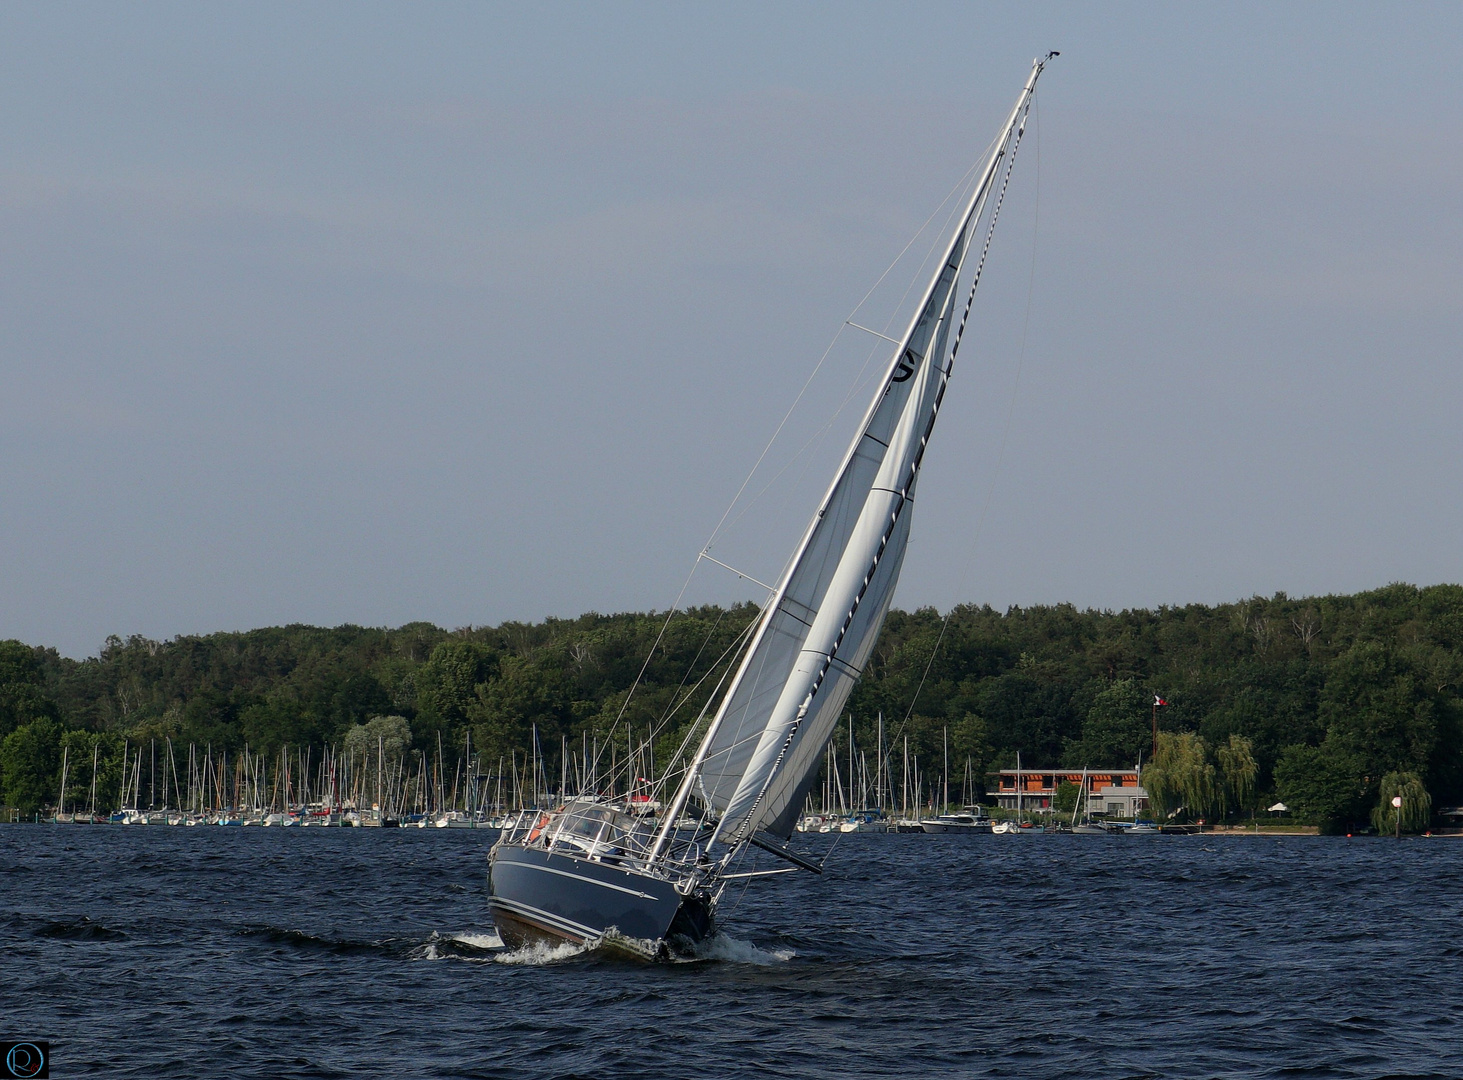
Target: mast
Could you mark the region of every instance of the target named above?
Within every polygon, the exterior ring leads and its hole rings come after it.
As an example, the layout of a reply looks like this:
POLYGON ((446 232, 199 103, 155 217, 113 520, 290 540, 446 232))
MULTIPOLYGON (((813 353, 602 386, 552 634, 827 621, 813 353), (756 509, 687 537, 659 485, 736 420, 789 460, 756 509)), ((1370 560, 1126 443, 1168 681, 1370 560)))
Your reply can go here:
MULTIPOLYGON (((761 734, 749 756, 741 748, 750 733, 740 724, 723 749, 723 766, 746 762, 733 783, 719 784, 712 802, 723 812, 713 836, 734 849, 760 827, 785 837, 787 811, 806 782, 811 756, 824 740, 873 647, 896 582, 907 540, 914 487, 952 367, 955 349, 948 349, 957 285, 1003 160, 1007 165, 1023 131, 1030 91, 1043 63, 1038 60, 967 204, 965 212, 890 364, 886 376, 799 551, 781 581, 774 605, 757 632, 765 640, 775 625, 779 638, 749 653, 719 713, 726 715, 755 664, 791 662, 785 678, 766 687, 767 713, 760 704, 751 719, 761 734)), ((744 719, 761 682, 754 676, 739 706, 744 719)), ((979 266, 970 287, 979 283, 979 266)))
POLYGON ((901 813, 904 818, 908 819, 909 793, 909 771, 908 748, 908 738, 906 734, 903 741, 903 765, 901 799, 901 813))
MULTIPOLYGON (((658 858, 695 785, 719 818, 711 838, 728 846, 727 859, 761 827, 785 837, 816 772, 816 765, 840 710, 873 648, 896 583, 907 540, 915 482, 950 375, 964 319, 949 349, 956 288, 1003 161, 1008 178, 1035 84, 1049 56, 1037 60, 967 202, 959 222, 829 489, 765 606, 738 668, 684 776, 649 856, 658 858)), ((970 284, 972 299, 988 247, 988 239, 970 284)))
POLYGON ((875 777, 875 803, 879 810, 883 812, 883 792, 884 746, 882 710, 879 710, 877 720, 876 772, 875 777))
POLYGON ((121 785, 119 795, 118 808, 119 812, 126 809, 126 803, 131 781, 131 756, 130 741, 124 737, 124 746, 122 758, 121 785))

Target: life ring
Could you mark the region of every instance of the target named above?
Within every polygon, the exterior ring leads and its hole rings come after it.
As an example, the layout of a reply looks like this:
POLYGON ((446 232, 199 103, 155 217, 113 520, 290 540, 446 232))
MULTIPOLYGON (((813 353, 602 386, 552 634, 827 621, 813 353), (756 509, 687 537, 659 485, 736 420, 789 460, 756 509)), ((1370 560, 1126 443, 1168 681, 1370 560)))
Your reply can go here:
POLYGON ((531 843, 538 839, 541 834, 544 827, 550 820, 550 815, 545 813, 541 815, 539 819, 528 835, 527 842, 531 843))

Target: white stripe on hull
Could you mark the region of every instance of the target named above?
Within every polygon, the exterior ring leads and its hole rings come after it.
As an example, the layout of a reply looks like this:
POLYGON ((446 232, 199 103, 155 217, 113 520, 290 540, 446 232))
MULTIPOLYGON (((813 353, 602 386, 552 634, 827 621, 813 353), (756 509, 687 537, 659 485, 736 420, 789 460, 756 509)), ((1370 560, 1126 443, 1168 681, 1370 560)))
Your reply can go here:
POLYGON ((574 879, 617 891, 641 898, 652 900, 662 899, 651 894, 602 881, 601 880, 530 862, 515 862, 513 866, 533 869, 574 879))
POLYGON ((524 915, 534 921, 541 921, 548 924, 550 928, 558 930, 576 941, 583 942, 602 936, 604 931, 588 927, 559 915, 516 901, 493 895, 490 899, 490 904, 501 907, 510 912, 524 915))

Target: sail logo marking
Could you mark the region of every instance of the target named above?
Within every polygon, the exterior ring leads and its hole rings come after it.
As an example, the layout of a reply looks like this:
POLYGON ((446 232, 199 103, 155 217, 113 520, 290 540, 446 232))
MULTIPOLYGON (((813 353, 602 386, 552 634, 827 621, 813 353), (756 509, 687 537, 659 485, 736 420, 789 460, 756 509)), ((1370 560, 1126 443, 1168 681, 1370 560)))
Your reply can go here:
POLYGON ((895 372, 891 378, 891 382, 898 383, 906 381, 914 374, 917 365, 921 358, 911 349, 907 349, 901 357, 895 372))

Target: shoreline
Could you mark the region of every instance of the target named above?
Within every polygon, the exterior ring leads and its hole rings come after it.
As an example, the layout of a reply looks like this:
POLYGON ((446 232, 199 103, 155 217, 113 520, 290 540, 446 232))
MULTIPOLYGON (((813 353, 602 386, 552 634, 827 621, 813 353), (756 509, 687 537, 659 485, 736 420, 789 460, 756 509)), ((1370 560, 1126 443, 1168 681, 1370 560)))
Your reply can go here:
MULTIPOLYGON (((1263 829, 1259 830, 1231 828, 1206 830, 1193 834, 1199 836, 1243 836, 1254 837, 1281 836, 1321 836, 1318 826, 1297 826, 1292 828, 1280 829, 1263 829)), ((1463 829, 1448 828, 1419 834, 1407 834, 1406 838, 1417 839, 1463 839, 1463 829)), ((1349 834, 1332 834, 1334 838, 1375 838, 1393 839, 1392 835, 1366 834, 1355 836, 1349 834)))

